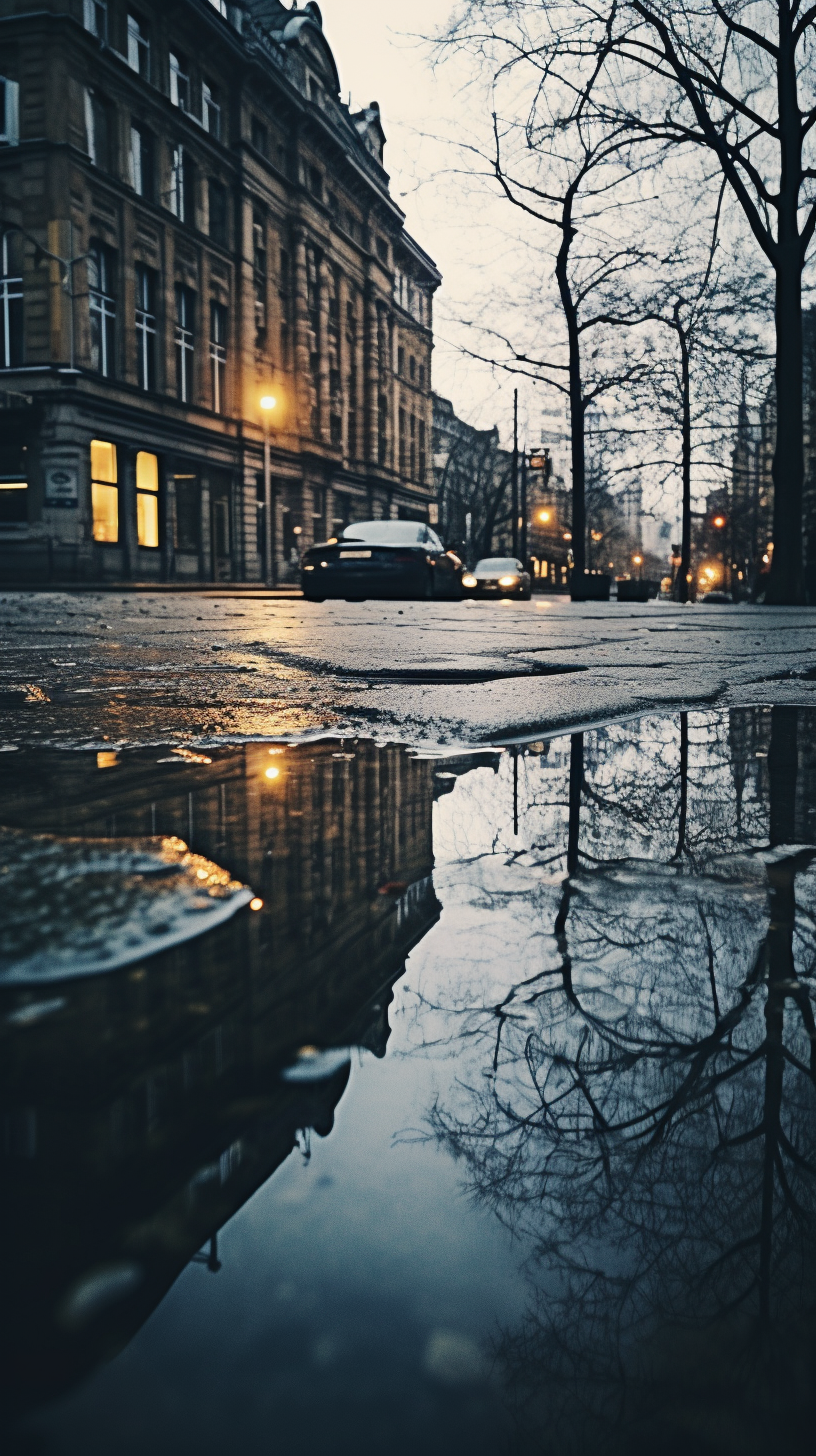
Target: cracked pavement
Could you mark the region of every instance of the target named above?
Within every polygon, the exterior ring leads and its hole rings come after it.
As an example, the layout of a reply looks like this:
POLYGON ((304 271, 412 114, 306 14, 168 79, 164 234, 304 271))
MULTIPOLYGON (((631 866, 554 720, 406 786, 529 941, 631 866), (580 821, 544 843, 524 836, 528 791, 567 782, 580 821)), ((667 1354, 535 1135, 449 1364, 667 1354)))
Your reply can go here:
POLYGON ((426 746, 497 742, 630 715, 655 706, 681 707, 784 703, 806 705, 816 701, 816 608, 769 608, 752 606, 575 604, 563 597, 536 597, 530 602, 309 604, 301 599, 214 589, 206 593, 131 591, 38 592, 8 591, 0 595, 0 746, 209 741, 214 738, 291 737, 315 731, 374 734, 426 746))

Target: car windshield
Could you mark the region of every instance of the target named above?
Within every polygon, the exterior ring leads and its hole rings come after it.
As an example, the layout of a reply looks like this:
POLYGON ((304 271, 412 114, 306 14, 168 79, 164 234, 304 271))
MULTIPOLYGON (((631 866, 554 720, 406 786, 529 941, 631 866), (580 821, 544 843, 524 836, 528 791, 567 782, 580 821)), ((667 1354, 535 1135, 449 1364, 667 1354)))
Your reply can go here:
POLYGON ((523 569, 517 560, 509 558, 485 558, 477 563, 475 569, 476 575, 480 572, 489 572, 518 573, 523 569))
POLYGON ((363 541, 367 543, 390 545, 404 545, 429 544, 436 549, 441 549, 441 544, 425 523, 413 521, 374 520, 354 523, 345 528, 342 534, 343 541, 363 541))

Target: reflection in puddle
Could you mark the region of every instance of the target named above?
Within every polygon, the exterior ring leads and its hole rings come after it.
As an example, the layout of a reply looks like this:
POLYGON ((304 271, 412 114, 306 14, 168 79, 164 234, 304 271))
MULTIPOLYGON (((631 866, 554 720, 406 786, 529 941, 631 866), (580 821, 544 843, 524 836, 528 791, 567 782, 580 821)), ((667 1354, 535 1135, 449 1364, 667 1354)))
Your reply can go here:
POLYGON ((816 1217, 816 1025, 814 1015, 816 844, 816 723, 806 711, 778 708, 648 718, 508 751, 435 762, 371 743, 228 747, 184 761, 161 750, 125 752, 101 773, 95 755, 37 752, 0 765, 1 820, 13 829, 84 839, 178 836, 263 901, 205 935, 95 979, 4 990, 0 999, 4 1149, 4 1401, 62 1450, 179 1449, 161 1394, 164 1362, 173 1363, 173 1399, 201 1449, 260 1450, 298 1436, 311 1448, 425 1450, 679 1451, 742 1452, 803 1447, 813 1396, 816 1217), (447 1312, 437 1308, 425 1244, 456 1270, 447 1312), (502 1303, 486 1248, 518 1269, 516 1305, 502 1303), (311 1185, 285 1180, 296 1147, 324 1169, 311 1185), (218 1273, 206 1306, 182 1270, 190 1263, 218 1273), (256 1315, 250 1285, 271 1291, 256 1315), (102 1363, 129 1345, 130 1362, 102 1363))

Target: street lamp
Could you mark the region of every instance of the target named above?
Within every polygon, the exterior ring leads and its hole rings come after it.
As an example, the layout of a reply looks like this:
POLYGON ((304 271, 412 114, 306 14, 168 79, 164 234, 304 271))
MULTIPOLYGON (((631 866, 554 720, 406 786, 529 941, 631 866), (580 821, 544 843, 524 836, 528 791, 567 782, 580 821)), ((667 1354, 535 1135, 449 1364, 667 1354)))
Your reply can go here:
POLYGON ((551 518, 551 514, 549 510, 544 509, 539 512, 538 519, 541 524, 548 524, 551 518))
POLYGON ((270 445, 270 416, 278 401, 272 394, 265 394, 260 399, 264 430, 264 450, 263 463, 264 485, 264 545, 267 585, 275 587, 275 573, 273 553, 271 474, 270 445))
POLYGON ((642 569, 644 557, 639 553, 633 555, 632 560, 633 564, 639 568, 639 577, 642 581, 642 569))

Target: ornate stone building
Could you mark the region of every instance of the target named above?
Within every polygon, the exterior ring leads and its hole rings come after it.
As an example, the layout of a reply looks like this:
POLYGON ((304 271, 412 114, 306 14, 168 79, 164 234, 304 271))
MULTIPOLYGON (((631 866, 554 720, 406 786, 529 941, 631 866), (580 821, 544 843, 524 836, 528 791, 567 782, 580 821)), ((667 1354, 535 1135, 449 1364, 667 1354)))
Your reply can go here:
POLYGON ((353 520, 373 516, 436 518, 431 463, 432 298, 441 275, 406 230, 383 166, 384 135, 376 102, 356 113, 341 101, 338 74, 316 3, 289 10, 277 0, 183 0, 171 8, 143 0, 0 0, 0 580, 294 580, 300 550, 353 520), (273 519, 267 533, 263 484, 264 396, 268 396, 273 519))

